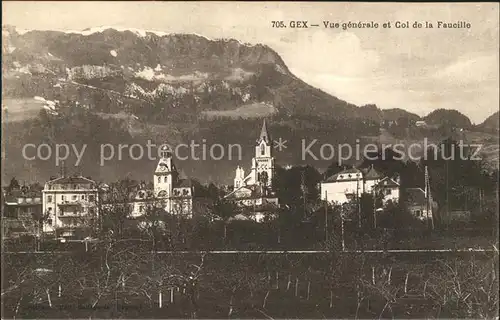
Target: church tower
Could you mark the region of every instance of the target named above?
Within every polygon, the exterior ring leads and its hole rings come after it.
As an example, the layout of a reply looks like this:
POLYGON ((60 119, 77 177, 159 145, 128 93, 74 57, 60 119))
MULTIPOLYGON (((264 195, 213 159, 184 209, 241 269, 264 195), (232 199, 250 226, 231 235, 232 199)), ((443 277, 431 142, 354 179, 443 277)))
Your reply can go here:
POLYGON ((274 159, 272 155, 272 141, 268 132, 266 123, 265 118, 264 120, 260 135, 255 148, 255 156, 252 162, 252 171, 253 179, 252 179, 255 184, 262 184, 268 187, 272 187, 272 182, 274 171, 274 159))
POLYGON ((167 198, 172 196, 173 187, 176 182, 178 177, 178 173, 172 159, 172 154, 168 146, 163 146, 160 151, 160 159, 156 168, 153 179, 154 185, 155 196, 162 198, 167 198))

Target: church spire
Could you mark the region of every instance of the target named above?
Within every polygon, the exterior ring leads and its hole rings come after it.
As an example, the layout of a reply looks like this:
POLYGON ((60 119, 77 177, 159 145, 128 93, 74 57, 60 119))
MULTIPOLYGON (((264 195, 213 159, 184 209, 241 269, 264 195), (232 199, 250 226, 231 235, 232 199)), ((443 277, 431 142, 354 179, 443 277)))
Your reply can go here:
POLYGON ((269 134, 267 128, 266 121, 264 118, 263 123, 263 124, 260 135, 258 142, 262 141, 263 140, 268 144, 270 143, 270 139, 269 134))

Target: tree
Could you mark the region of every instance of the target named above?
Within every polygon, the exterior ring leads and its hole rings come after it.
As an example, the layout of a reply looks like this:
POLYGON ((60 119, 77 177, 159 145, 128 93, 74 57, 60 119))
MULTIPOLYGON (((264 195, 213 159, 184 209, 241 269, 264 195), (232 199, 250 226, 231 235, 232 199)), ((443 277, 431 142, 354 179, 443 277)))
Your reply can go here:
POLYGON ((166 230, 165 217, 166 213, 163 208, 163 204, 161 200, 153 199, 149 199, 149 202, 145 206, 144 214, 140 219, 142 220, 139 226, 142 231, 152 240, 152 250, 156 251, 158 247, 158 241, 166 235, 166 230))
POLYGON ((10 181, 9 185, 8 185, 6 190, 7 194, 11 193, 14 190, 18 190, 20 187, 20 185, 18 181, 14 176, 10 181))
MULTIPOLYGON (((124 232, 126 221, 129 219, 133 209, 132 205, 132 201, 136 199, 137 193, 139 190, 137 182, 126 178, 128 179, 121 180, 111 184, 108 191, 103 194, 99 199, 100 203, 99 204, 100 208, 97 208, 100 212, 102 231, 105 232, 112 230, 115 237, 122 238, 124 232)), ((143 196, 146 198, 147 194, 143 196)))
POLYGON ((426 288, 428 293, 432 298, 440 307, 440 312, 446 317, 461 318, 465 317, 470 318, 486 318, 488 319, 498 317, 498 302, 499 302, 498 279, 495 270, 498 266, 493 266, 488 263, 491 261, 480 261, 472 257, 467 261, 457 259, 453 262, 441 261, 436 270, 430 274, 426 288))
POLYGON ((220 199, 213 204, 212 213, 214 216, 222 221, 224 226, 224 231, 223 238, 225 242, 227 238, 227 226, 232 218, 238 214, 241 210, 235 202, 228 200, 224 199, 220 199))
MULTIPOLYGON (((437 201, 442 209, 441 216, 449 211, 458 209, 463 210, 465 204, 468 200, 473 201, 480 196, 471 197, 467 195, 471 192, 465 192, 464 187, 468 190, 477 190, 473 192, 479 194, 480 190, 485 195, 491 195, 496 188, 496 182, 489 178, 489 174, 483 162, 474 160, 468 158, 472 153, 468 146, 462 145, 453 139, 449 138, 442 141, 437 147, 430 147, 426 152, 427 158, 422 161, 421 167, 428 167, 429 174, 433 199, 437 201)), ((474 205, 469 203, 469 207, 479 207, 479 204, 474 205)))
POLYGON ((277 168, 274 178, 273 185, 276 191, 276 194, 279 199, 280 204, 288 206, 293 211, 302 211, 307 210, 307 207, 311 205, 317 205, 320 197, 318 187, 318 185, 322 178, 320 173, 313 166, 296 166, 289 169, 277 168), (303 207, 305 203, 306 208, 303 207))

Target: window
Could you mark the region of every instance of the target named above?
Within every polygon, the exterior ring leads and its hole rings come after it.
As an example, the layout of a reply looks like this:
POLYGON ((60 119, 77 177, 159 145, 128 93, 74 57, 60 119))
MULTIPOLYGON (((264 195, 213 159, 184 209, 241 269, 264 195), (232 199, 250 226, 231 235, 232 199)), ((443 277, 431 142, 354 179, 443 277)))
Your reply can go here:
POLYGON ((81 195, 81 200, 85 200, 85 195, 81 195))
POLYGON ((422 215, 421 210, 416 210, 415 213, 417 217, 420 217, 422 215))
POLYGON ((391 189, 386 189, 385 191, 385 195, 391 195, 392 191, 391 189))
POLYGON ((164 182, 167 183, 167 176, 164 177, 164 182))
POLYGON ((65 201, 65 195, 61 195, 61 200, 64 201, 65 201))
POLYGON ((264 144, 261 144, 260 147, 260 152, 262 156, 265 155, 265 149, 264 144))
POLYGON ((72 198, 73 201, 76 201, 77 199, 77 195, 73 195, 72 198))
POLYGON ((161 177, 158 177, 157 181, 159 182, 157 183, 161 183, 161 177))
POLYGON ((52 203, 52 196, 50 195, 48 196, 47 197, 47 201, 48 203, 52 203))
POLYGON ((144 212, 144 207, 142 206, 139 207, 139 212, 142 212, 140 213, 144 212))

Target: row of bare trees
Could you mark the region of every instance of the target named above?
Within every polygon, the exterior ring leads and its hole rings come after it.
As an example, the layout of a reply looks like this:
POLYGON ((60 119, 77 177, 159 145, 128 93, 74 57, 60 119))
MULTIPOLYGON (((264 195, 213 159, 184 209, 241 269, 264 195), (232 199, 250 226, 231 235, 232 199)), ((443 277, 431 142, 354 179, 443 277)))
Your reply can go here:
POLYGON ((395 318, 405 317, 466 318, 492 318, 498 315, 498 254, 486 257, 448 257, 434 260, 428 257, 419 261, 385 256, 352 255, 335 253, 314 256, 257 254, 253 255, 177 254, 160 254, 152 252, 147 247, 131 246, 125 241, 110 236, 95 250, 87 254, 77 253, 67 255, 7 254, 4 259, 4 277, 2 283, 2 305, 5 318, 118 317, 138 317, 137 311, 152 317, 179 317, 183 318, 216 317, 236 318, 246 316, 268 318, 298 316, 304 317, 395 318))

